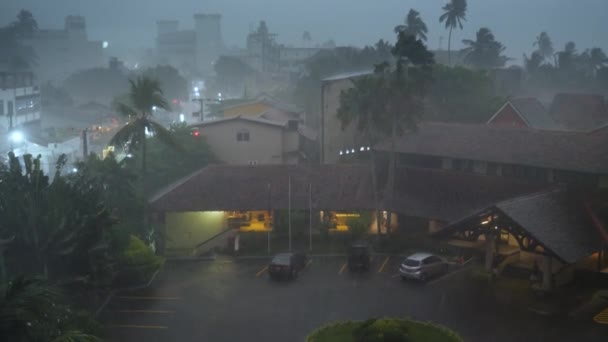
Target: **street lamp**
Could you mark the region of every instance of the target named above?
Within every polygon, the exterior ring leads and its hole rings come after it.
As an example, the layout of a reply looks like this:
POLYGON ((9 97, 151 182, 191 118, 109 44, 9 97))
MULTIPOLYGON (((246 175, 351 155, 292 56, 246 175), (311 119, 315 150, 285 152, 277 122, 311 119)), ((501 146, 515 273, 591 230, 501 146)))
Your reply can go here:
POLYGON ((22 132, 18 131, 13 131, 12 133, 11 131, 10 138, 11 142, 16 143, 20 143, 24 140, 24 136, 22 132))

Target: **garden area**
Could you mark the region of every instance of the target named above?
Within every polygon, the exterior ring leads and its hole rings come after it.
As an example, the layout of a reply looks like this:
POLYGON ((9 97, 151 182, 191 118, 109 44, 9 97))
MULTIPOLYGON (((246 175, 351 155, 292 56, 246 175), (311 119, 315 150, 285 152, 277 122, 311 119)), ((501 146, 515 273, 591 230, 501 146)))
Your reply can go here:
POLYGON ((354 321, 340 322, 334 323, 318 329, 307 338, 306 342, 462 342, 462 339, 454 332, 444 327, 429 323, 403 319, 384 318, 382 319, 372 319, 360 322, 354 321))

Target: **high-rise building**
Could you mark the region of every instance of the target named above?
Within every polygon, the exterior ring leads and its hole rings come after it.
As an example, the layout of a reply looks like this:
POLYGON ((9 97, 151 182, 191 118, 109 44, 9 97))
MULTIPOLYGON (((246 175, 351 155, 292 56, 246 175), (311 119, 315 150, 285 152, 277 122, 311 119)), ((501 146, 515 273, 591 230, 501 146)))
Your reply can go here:
POLYGON ((194 29, 190 30, 179 30, 179 21, 173 20, 162 20, 157 22, 157 31, 156 46, 159 63, 169 64, 179 69, 182 73, 189 74, 201 73, 208 74, 212 72, 214 64, 223 51, 223 47, 221 29, 221 15, 217 14, 194 14, 194 29))

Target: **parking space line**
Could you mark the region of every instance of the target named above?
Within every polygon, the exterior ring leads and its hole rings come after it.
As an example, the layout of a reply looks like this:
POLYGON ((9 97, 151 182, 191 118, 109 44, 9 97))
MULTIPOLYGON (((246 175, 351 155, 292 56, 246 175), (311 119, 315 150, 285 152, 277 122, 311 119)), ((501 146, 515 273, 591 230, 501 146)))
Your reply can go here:
POLYGON ((383 262, 381 266, 378 270, 377 273, 382 273, 384 271, 385 267, 388 262, 390 258, 390 256, 387 256, 383 262))
POLYGON ((268 266, 266 264, 266 266, 256 273, 256 277, 258 277, 264 273, 268 270, 268 266))
POLYGON ((344 272, 347 266, 347 263, 344 263, 341 267, 338 273, 340 275, 344 272))
POLYGON ((171 314, 175 313, 175 311, 169 310, 117 310, 113 312, 120 313, 136 313, 155 314, 171 314))
POLYGON ((305 266, 306 267, 310 266, 312 262, 312 259, 308 260, 308 261, 305 266))
POLYGON ((161 326, 141 325, 111 325, 108 327, 115 328, 124 328, 143 329, 168 329, 168 327, 166 326, 161 326))
POLYGON ((121 299, 138 300, 181 300, 181 297, 172 297, 152 296, 116 296, 115 298, 121 299))
POLYGON ((398 273, 394 274, 390 277, 392 278, 395 278, 400 276, 400 274, 398 273))

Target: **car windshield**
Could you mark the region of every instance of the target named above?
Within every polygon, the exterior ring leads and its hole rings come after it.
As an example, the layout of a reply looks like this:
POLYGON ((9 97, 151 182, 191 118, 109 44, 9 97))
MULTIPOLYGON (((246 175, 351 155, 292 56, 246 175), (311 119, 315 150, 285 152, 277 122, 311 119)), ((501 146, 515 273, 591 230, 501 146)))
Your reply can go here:
POLYGON ((415 267, 420 265, 420 261, 411 259, 406 259, 403 263, 403 265, 410 267, 415 267))
POLYGON ((272 259, 271 264, 280 265, 289 265, 290 263, 290 256, 288 255, 277 255, 272 259))

